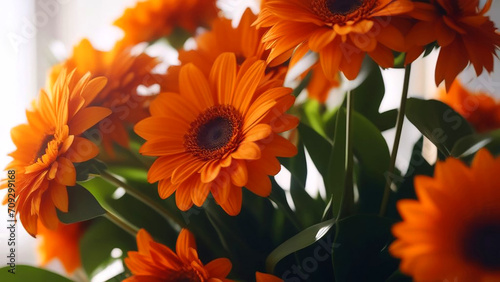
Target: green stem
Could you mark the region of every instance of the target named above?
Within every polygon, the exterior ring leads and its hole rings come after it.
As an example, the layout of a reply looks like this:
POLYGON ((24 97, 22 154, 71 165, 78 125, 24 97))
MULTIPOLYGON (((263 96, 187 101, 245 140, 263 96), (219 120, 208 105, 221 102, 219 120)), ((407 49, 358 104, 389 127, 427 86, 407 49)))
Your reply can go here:
POLYGON ((141 193, 136 189, 112 175, 112 174, 106 171, 102 171, 100 176, 105 180, 110 183, 118 187, 122 187, 126 192, 128 194, 151 208, 155 211, 171 224, 171 226, 178 230, 179 230, 186 225, 171 213, 171 212, 155 201, 147 196, 141 193))
POLYGON ((106 213, 104 215, 105 219, 106 218, 128 233, 132 235, 135 239, 137 233, 139 230, 138 228, 127 221, 120 216, 116 214, 113 214, 110 210, 106 209, 106 213))
POLYGON ((346 217, 354 212, 354 202, 353 179, 353 159, 352 136, 352 117, 354 109, 353 96, 350 90, 347 93, 347 102, 346 123, 345 166, 344 196, 343 196, 341 210, 339 214, 339 218, 346 217))
POLYGON ((400 105, 400 109, 398 113, 396 127, 396 133, 394 141, 388 173, 386 176, 386 184, 383 197, 379 214, 380 216, 384 216, 386 212, 391 192, 391 188, 392 182, 391 177, 394 173, 397 156, 401 137, 404 120, 409 87, 410 78, 411 70, 411 63, 405 67, 405 75, 404 79, 403 90, 400 105))

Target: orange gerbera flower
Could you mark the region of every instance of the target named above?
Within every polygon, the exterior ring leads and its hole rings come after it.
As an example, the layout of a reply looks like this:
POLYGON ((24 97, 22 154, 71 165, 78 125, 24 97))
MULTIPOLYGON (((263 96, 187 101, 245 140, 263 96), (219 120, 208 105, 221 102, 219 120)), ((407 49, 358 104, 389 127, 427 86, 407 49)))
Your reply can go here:
POLYGON ((401 271, 412 276, 417 281, 500 281, 500 213, 500 208, 498 204, 500 200, 500 174, 500 157, 494 158, 486 149, 482 149, 476 155, 470 168, 459 160, 451 158, 436 164, 434 177, 421 176, 415 177, 415 187, 419 200, 402 200, 398 202, 398 209, 404 221, 393 226, 393 234, 398 238, 390 247, 390 252, 395 256, 402 259, 400 267, 401 271))
POLYGON ((193 34, 197 28, 201 26, 208 26, 213 19, 217 17, 218 11, 215 4, 216 0, 149 0, 138 2, 135 7, 126 9, 123 15, 113 23, 124 31, 125 35, 121 43, 127 46, 136 44, 142 42, 150 42, 173 33, 176 28, 180 28, 193 34))
POLYGON ((304 56, 305 50, 310 49, 319 53, 319 59, 324 73, 327 78, 334 80, 339 69, 349 79, 355 79, 359 71, 365 54, 369 54, 381 67, 392 67, 394 59, 392 50, 402 51, 404 47, 404 39, 393 17, 410 11, 413 7, 412 1, 406 0, 278 0, 267 0, 264 4, 263 9, 256 23, 259 27, 270 27, 263 39, 267 47, 272 49, 268 60, 273 60, 279 57, 285 59, 291 56, 294 50, 298 48, 293 56, 304 56))
POLYGON ((13 160, 6 169, 16 169, 18 177, 16 184, 16 193, 17 199, 16 210, 25 229, 33 236, 37 233, 37 220, 50 229, 56 229, 59 221, 56 212, 56 208, 64 212, 68 212, 68 197, 66 187, 75 185, 76 175, 74 163, 84 162, 95 157, 99 152, 98 146, 80 135, 112 112, 108 108, 88 106, 105 86, 107 78, 101 77, 91 79, 90 74, 84 75, 80 80, 74 71, 68 74, 64 68, 48 92, 41 90, 38 103, 33 103, 33 110, 26 112, 28 123, 20 125, 12 129, 11 135, 17 150, 10 154, 13 160))
POLYGON ((419 21, 412 27, 407 36, 408 46, 412 47, 408 53, 406 63, 413 61, 422 53, 425 45, 436 41, 441 48, 436 66, 435 81, 437 86, 444 80, 448 90, 456 77, 470 62, 474 67, 477 75, 481 74, 484 68, 490 73, 493 69, 493 57, 500 44, 500 36, 497 32, 493 22, 485 15, 491 6, 493 0, 488 0, 480 11, 479 6, 479 0, 430 0, 431 3, 415 2, 415 10, 410 14, 419 21))
POLYGON ((41 266, 44 266, 54 259, 59 259, 68 275, 72 273, 81 266, 79 242, 88 223, 80 222, 79 223, 69 224, 58 223, 56 230, 51 230, 44 227, 43 224, 38 225, 38 230, 37 239, 40 239, 37 250, 40 257, 41 266))
POLYGON ((74 49, 72 57, 53 69, 51 76, 56 78, 61 68, 76 69, 78 76, 90 71, 93 77, 102 76, 108 78, 108 83, 90 105, 109 107, 113 112, 108 118, 96 127, 99 133, 96 141, 100 141, 106 151, 110 156, 114 158, 113 143, 116 143, 128 149, 129 143, 129 138, 126 127, 134 124, 148 116, 148 108, 151 97, 139 95, 137 89, 139 85, 149 86, 156 83, 152 70, 160 61, 143 53, 137 56, 131 55, 129 49, 122 49, 118 46, 108 52, 96 50, 87 39, 83 39, 74 49))
POLYGON ((164 281, 168 282, 187 281, 205 282, 212 281, 216 281, 231 282, 226 277, 230 272, 232 265, 230 261, 226 258, 215 259, 204 266, 198 257, 196 245, 194 237, 187 229, 182 229, 177 239, 176 248, 176 253, 167 247, 159 243, 155 242, 148 232, 141 228, 137 235, 137 239, 138 251, 132 251, 128 252, 128 257, 124 259, 126 265, 133 275, 123 281, 126 282, 139 282, 164 281))
POLYGON ((444 89, 440 91, 439 98, 441 100, 450 106, 468 120, 478 132, 484 132, 495 129, 500 128, 500 103, 495 101, 492 97, 484 93, 471 93, 461 84, 459 80, 455 80, 447 93, 444 89))
MULTIPOLYGON (((179 51, 179 59, 181 66, 173 66, 169 68, 164 82, 161 87, 167 91, 178 92, 179 87, 178 82, 180 67, 188 63, 192 63, 202 71, 207 76, 209 75, 214 62, 221 53, 228 52, 236 53, 237 61, 240 64, 248 58, 254 58, 264 60, 268 59, 269 51, 265 50, 263 43, 261 41, 264 31, 257 29, 251 25, 257 18, 250 9, 246 9, 237 28, 233 28, 231 20, 224 18, 219 18, 213 21, 211 30, 195 37, 197 49, 187 51, 183 49, 179 51)), ((267 68, 267 77, 284 79, 288 68, 284 66, 274 68, 270 67, 267 68)))
MULTIPOLYGON (((328 98, 328 95, 332 89, 338 87, 340 84, 340 78, 338 72, 333 81, 329 80, 324 74, 321 68, 321 64, 314 64, 311 68, 312 74, 309 82, 306 89, 308 93, 309 98, 314 99, 321 103, 325 103, 328 98)), ((306 73, 305 72, 303 76, 304 78, 306 73)))
POLYGON ((149 183, 159 181, 159 193, 161 198, 166 198, 176 191, 176 204, 182 210, 187 210, 194 204, 201 207, 210 191, 220 206, 230 215, 236 215, 240 212, 242 199, 242 185, 259 196, 267 197, 271 191, 271 183, 268 175, 276 175, 280 170, 280 164, 276 157, 290 157, 296 154, 297 150, 288 140, 276 134, 295 128, 299 119, 283 113, 293 105, 294 99, 289 88, 272 86, 277 83, 264 80, 266 66, 264 61, 246 60, 239 69, 234 53, 223 53, 216 60, 208 79, 195 65, 189 64, 181 68, 179 80, 180 93, 162 93, 152 103, 150 109, 152 116, 138 123, 135 127, 135 132, 148 141, 140 149, 141 154, 159 157, 149 169, 148 178, 149 183))
POLYGON ((283 282, 284 280, 277 277, 273 275, 259 272, 256 272, 256 282, 283 282))

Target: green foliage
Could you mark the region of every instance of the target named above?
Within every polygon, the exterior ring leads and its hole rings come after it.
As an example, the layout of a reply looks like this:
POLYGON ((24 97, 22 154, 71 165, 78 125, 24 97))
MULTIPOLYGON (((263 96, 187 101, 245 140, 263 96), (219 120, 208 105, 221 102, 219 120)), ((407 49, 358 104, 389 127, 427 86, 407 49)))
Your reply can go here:
POLYGON ((455 144, 460 138, 473 134, 474 131, 470 124, 459 114, 450 107, 442 102, 435 100, 424 100, 413 98, 409 98, 407 102, 406 116, 419 130, 425 136, 437 147, 444 156, 450 156, 455 144))
POLYGON ((60 275, 43 269, 30 266, 26 265, 15 265, 15 275, 7 271, 12 268, 9 266, 0 268, 0 281, 40 281, 63 282, 70 282, 73 281, 60 275))
POLYGON ((86 273, 92 278, 101 271, 114 262, 127 256, 127 251, 137 250, 135 239, 127 233, 106 219, 102 218, 93 222, 86 230, 80 241, 80 250, 82 265, 86 273), (112 257, 111 253, 114 248, 120 249, 122 252, 122 257, 112 257))
POLYGON ((68 197, 68 212, 66 213, 57 210, 57 214, 60 221, 66 224, 74 223, 88 220, 102 215, 106 212, 92 194, 88 190, 77 184, 72 187, 67 187, 68 197))
POLYGON ((335 281, 339 282, 348 281, 383 281, 389 277, 398 267, 398 261, 390 256, 387 248, 393 239, 390 230, 390 228, 394 221, 383 217, 363 215, 357 215, 355 216, 346 218, 338 222, 337 227, 337 234, 333 246, 333 263, 335 274, 335 281))

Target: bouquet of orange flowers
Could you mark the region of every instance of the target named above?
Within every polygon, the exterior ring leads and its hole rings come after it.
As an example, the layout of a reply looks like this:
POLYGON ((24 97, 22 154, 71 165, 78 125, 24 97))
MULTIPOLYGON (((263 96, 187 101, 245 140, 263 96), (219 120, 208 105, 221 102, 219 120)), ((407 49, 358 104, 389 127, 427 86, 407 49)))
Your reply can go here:
MULTIPOLYGON (((12 129, 11 136, 16 148, 1 186, 8 191, 4 202, 9 208, 9 216, 39 241, 42 264, 58 258, 69 276, 78 269, 84 270, 71 278, 85 282, 108 270, 110 281, 187 281, 191 282, 246 281, 500 281, 500 156, 500 104, 485 93, 472 93, 455 78, 470 64, 477 74, 493 71, 500 35, 487 14, 493 1, 471 0, 262 0, 257 13, 248 8, 236 19, 225 18, 214 0, 147 0, 127 9, 115 23, 126 35, 107 51, 97 50, 86 38, 75 46, 70 57, 51 68, 45 87, 26 112, 27 122, 12 129), (446 85, 435 101, 408 97, 412 62, 432 52, 437 53, 434 83, 446 85), (405 68, 400 108, 379 112, 385 89, 380 68, 405 68), (405 116, 423 135, 414 146, 406 173, 395 168, 405 116), (179 64, 162 71, 163 58, 147 54, 150 45, 169 46, 177 48, 179 64), (381 132, 395 128, 395 139, 391 150, 381 132), (318 170, 321 187, 312 193, 309 180, 318 170)), ((8 262, 0 274, 1 280, 19 278, 24 281, 71 281, 66 278, 42 269, 8 262)))

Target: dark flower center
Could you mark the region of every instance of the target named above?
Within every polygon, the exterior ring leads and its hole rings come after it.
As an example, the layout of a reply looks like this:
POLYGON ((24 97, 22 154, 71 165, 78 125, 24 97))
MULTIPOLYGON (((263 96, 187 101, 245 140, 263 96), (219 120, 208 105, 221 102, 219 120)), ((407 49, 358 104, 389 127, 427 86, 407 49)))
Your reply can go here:
POLYGON ((227 144, 230 140, 233 134, 233 128, 232 124, 230 120, 224 117, 215 117, 199 127, 197 137, 197 144, 200 148, 208 150, 216 150, 221 148, 227 144))
POLYGON ((500 221, 483 223, 472 225, 464 238, 464 254, 467 260, 477 264, 487 270, 496 271, 500 271, 500 221))
POLYGON ((193 270, 189 271, 190 270, 183 270, 185 271, 180 271, 169 276, 166 280, 166 282, 203 282, 202 278, 193 270))
POLYGON ((310 5, 315 14, 319 16, 327 24, 338 24, 342 25, 349 21, 357 21, 366 18, 371 12, 377 3, 377 0, 311 0, 310 5))
POLYGON ((363 0, 326 0, 326 4, 329 10, 332 14, 335 14, 346 15, 354 11, 360 7, 363 3, 363 0))
POLYGON ((44 155, 45 155, 48 144, 55 138, 54 135, 45 135, 37 152, 34 158, 33 163, 34 163, 40 158, 44 155))
POLYGON ((210 108, 198 116, 196 120, 192 122, 189 131, 184 137, 184 145, 187 151, 199 158, 203 160, 208 160, 222 158, 227 152, 231 151, 237 147, 243 120, 240 113, 234 107, 226 105, 218 105, 210 108))

